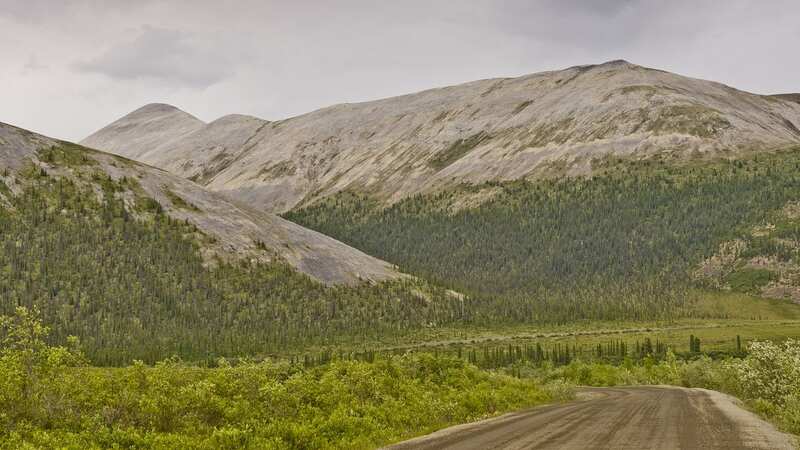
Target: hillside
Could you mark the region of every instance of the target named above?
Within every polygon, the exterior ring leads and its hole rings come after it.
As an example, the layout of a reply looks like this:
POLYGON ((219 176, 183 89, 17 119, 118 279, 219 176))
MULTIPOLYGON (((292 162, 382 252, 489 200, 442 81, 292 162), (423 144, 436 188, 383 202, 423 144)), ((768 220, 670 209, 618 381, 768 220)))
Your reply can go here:
MULTIPOLYGON (((240 258, 244 256, 264 261, 276 258, 287 262, 302 272, 327 283, 355 283, 361 280, 379 281, 400 275, 389 265, 314 231, 308 230, 274 215, 262 213, 233 203, 189 181, 155 168, 99 152, 76 148, 72 150, 97 166, 94 170, 116 181, 124 178, 137 181, 137 190, 163 206, 171 218, 189 222, 215 241, 204 250, 224 258, 240 258)), ((57 141, 0 123, 0 167, 17 171, 31 163, 73 179, 80 171, 65 164, 73 161, 69 158, 56 164, 42 160, 37 151, 42 148, 64 145, 57 141)))
POLYGON ((457 320, 452 311, 465 308, 461 297, 415 279, 402 278, 386 264, 326 237, 276 217, 241 208, 192 183, 158 169, 2 124, 0 137, 0 315, 12 314, 17 305, 36 309, 53 332, 53 340, 62 341, 69 335, 78 336, 90 360, 100 364, 120 364, 136 359, 154 361, 174 354, 195 360, 283 353, 314 346, 404 334, 437 323, 457 320), (374 282, 354 282, 368 274, 374 282), (290 263, 316 277, 305 276, 290 263))
POLYGON ((582 319, 639 319, 692 315, 698 286, 798 300, 798 203, 800 196, 800 147, 790 150, 735 160, 697 161, 676 167, 666 158, 643 161, 607 160, 592 178, 494 182, 475 186, 469 185, 405 199, 387 207, 366 194, 345 192, 287 214, 289 218, 398 265, 401 269, 471 295, 496 299, 498 311, 520 320, 556 320, 566 323, 582 319), (714 256, 738 240, 744 245, 734 257, 714 256))
POLYGON ((605 64, 576 67, 515 78, 489 79, 371 102, 337 105, 288 119, 271 122, 240 116, 222 119, 185 134, 187 126, 174 126, 176 115, 195 126, 185 113, 175 110, 162 120, 161 107, 146 106, 84 139, 83 144, 140 160, 188 178, 261 209, 284 212, 345 190, 367 193, 384 203, 468 182, 504 181, 558 174, 578 175, 592 173, 596 160, 610 154, 643 158, 662 154, 678 161, 699 155, 732 155, 783 148, 800 143, 800 105, 782 97, 753 95, 715 82, 693 79, 616 60, 605 64), (152 149, 140 142, 154 142, 152 149))
POLYGON ((693 275, 697 280, 714 288, 744 292, 769 298, 788 299, 800 305, 800 202, 795 200, 786 203, 784 207, 774 211, 758 223, 738 235, 735 239, 721 243, 713 255, 702 261, 693 275))

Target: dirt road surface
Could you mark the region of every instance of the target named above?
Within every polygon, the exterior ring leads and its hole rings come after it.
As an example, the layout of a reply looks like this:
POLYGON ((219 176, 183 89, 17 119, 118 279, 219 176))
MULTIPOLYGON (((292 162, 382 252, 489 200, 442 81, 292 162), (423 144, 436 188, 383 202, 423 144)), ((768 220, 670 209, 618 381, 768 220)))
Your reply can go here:
POLYGON ((596 388, 583 389, 578 393, 579 400, 571 403, 546 406, 509 414, 489 420, 448 428, 429 435, 387 447, 392 450, 409 450, 568 449, 723 449, 727 450, 750 449, 795 449, 793 438, 777 431, 773 426, 735 405, 735 399, 715 391, 653 386, 654 387, 596 388))

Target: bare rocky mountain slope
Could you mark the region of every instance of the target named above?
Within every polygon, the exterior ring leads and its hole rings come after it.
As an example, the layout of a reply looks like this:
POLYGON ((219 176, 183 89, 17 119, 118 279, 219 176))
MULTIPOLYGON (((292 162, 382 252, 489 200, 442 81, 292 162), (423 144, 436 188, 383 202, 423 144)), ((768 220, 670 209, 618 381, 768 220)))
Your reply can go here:
POLYGON ((337 105, 274 123, 243 116, 228 116, 203 126, 185 112, 163 105, 148 105, 89 136, 81 144, 136 159, 166 169, 263 210, 282 212, 346 189, 367 192, 390 202, 418 193, 466 182, 515 179, 551 173, 577 175, 592 173, 592 160, 610 154, 640 158, 656 154, 679 157, 702 154, 734 154, 776 149, 800 143, 800 105, 787 97, 754 95, 714 82, 690 78, 619 61, 511 78, 491 79, 364 103, 337 105))
MULTIPOLYGON (((4 195, 19 195, 25 183, 20 173, 33 165, 49 175, 69 177, 82 183, 94 183, 96 172, 88 176, 76 167, 45 161, 40 154, 42 149, 66 145, 88 158, 93 170, 117 180, 123 177, 136 181, 143 194, 157 201, 171 217, 191 222, 214 242, 204 249, 208 257, 213 254, 225 257, 241 257, 269 260, 277 257, 286 261, 300 271, 326 283, 354 283, 360 280, 382 280, 399 276, 392 266, 333 239, 285 220, 272 214, 257 211, 236 204, 190 181, 165 171, 113 155, 82 148, 0 123, 0 169, 4 173, 0 180, 11 190, 4 195)), ((158 107, 160 117, 170 117, 169 122, 184 131, 190 121, 170 108, 158 107)), ((0 205, 6 203, 0 190, 0 205)), ((130 197, 134 192, 121 193, 130 197)))
POLYGON ((790 93, 786 94, 780 94, 772 95, 771 97, 793 102, 798 103, 800 103, 800 93, 790 93))

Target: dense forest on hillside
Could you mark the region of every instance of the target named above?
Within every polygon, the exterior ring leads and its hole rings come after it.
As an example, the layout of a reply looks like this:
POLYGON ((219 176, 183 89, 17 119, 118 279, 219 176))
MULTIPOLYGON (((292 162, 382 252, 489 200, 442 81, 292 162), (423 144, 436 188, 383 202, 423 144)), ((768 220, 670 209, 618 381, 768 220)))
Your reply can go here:
POLYGON ((112 179, 83 155, 80 146, 40 151, 40 158, 53 167, 80 168, 80 178, 34 165, 19 173, 3 172, 0 197, 0 313, 9 314, 16 306, 37 307, 58 343, 70 335, 78 336, 89 359, 98 364, 123 364, 136 359, 152 362, 174 354, 186 359, 214 361, 218 357, 285 355, 368 342, 393 342, 396 338, 443 328, 500 327, 515 324, 559 324, 581 319, 604 320, 670 319, 695 315, 688 271, 722 242, 790 200, 800 198, 799 156, 796 152, 746 161, 681 168, 664 164, 631 165, 609 164, 607 174, 586 180, 523 182, 475 187, 407 200, 385 210, 369 199, 353 196, 340 197, 296 214, 291 217, 399 264, 405 269, 435 282, 413 279, 348 287, 323 286, 279 261, 267 264, 244 261, 204 260, 200 250, 210 240, 191 224, 171 218, 156 201, 146 196, 135 179, 112 179), (465 199, 483 198, 487 187, 495 194, 475 209, 458 209, 465 199), (446 286, 470 294, 464 297, 444 290, 446 286))
MULTIPOLYGON (((351 287, 328 287, 301 274, 280 261, 269 264, 218 261, 210 266, 205 264, 199 249, 209 238, 199 233, 193 225, 170 218, 156 201, 143 195, 135 179, 113 180, 94 167, 82 167, 92 178, 72 179, 33 165, 18 175, 17 185, 27 186, 22 194, 14 196, 6 184, 0 181, 0 313, 11 313, 16 306, 38 307, 46 324, 53 328, 52 339, 61 342, 68 335, 78 336, 91 361, 100 364, 120 364, 136 359, 155 361, 175 354, 188 359, 213 359, 221 355, 233 357, 287 352, 310 345, 332 345, 344 339, 358 340, 393 335, 433 323, 454 321, 463 309, 461 300, 421 281, 409 280, 351 287)), ((92 164, 77 147, 42 151, 39 157, 59 167, 92 164)), ((6 171, 6 182, 13 176, 6 171)))
POLYGON ((792 151, 731 161, 693 161, 679 164, 663 158, 639 161, 597 160, 595 177, 491 183, 412 197, 388 207, 363 194, 344 193, 286 215, 289 219, 343 241, 366 252, 399 265, 403 269, 459 291, 495 300, 512 317, 565 321, 581 318, 602 319, 667 317, 691 313, 691 300, 687 296, 692 283, 690 273, 702 259, 714 253, 721 243, 747 232, 789 201, 800 199, 800 148, 792 151))

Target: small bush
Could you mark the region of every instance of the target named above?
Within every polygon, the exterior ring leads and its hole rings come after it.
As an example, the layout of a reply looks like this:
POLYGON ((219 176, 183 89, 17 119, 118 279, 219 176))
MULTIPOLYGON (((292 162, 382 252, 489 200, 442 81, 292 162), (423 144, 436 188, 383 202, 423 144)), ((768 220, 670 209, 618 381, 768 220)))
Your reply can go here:
POLYGON ((771 271, 764 269, 742 268, 728 275, 727 282, 733 291, 748 293, 758 293, 761 287, 766 285, 776 277, 771 271))

